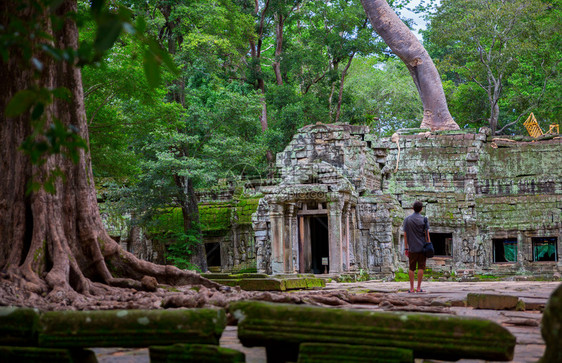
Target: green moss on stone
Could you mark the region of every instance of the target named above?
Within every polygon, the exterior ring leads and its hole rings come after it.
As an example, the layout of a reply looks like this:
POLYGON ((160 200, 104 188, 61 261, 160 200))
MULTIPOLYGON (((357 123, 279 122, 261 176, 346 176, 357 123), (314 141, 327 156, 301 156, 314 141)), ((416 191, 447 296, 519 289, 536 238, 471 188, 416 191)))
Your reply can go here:
POLYGON ((27 345, 32 346, 37 345, 37 333, 39 318, 39 311, 35 309, 11 307, 0 307, 0 345, 27 345))
POLYGON ((43 313, 40 318, 39 327, 39 345, 43 347, 65 348, 76 347, 145 347, 150 345, 169 344, 184 342, 211 344, 218 344, 218 340, 226 324, 226 317, 223 309, 182 309, 180 310, 124 310, 102 311, 60 311, 43 313))
POLYGON ((512 360, 515 343, 515 338, 509 331, 492 321, 481 319, 435 314, 381 312, 323 308, 294 305, 241 301, 230 304, 229 312, 238 320, 238 337, 244 346, 281 345, 289 351, 296 345, 307 342, 332 343, 390 347, 412 349, 417 358, 427 358, 445 360, 457 360, 463 358, 491 360, 512 360))
POLYGON ((86 363, 96 363, 97 361, 94 351, 83 349, 71 349, 73 350, 29 347, 0 346, 0 361, 5 362, 32 363, 50 363, 54 362, 61 363, 71 363, 75 362, 86 363))
POLYGON ((286 290, 284 281, 282 280, 270 278, 254 278, 250 279, 240 279, 239 285, 243 290, 250 291, 284 291, 286 290))
POLYGON ((546 344, 546 348, 544 354, 539 363, 562 362, 562 292, 562 284, 551 294, 543 314, 541 326, 541 334, 546 344))
POLYGON ((219 347, 214 345, 194 344, 175 344, 170 346, 151 346, 149 350, 150 360, 153 363, 197 362, 210 363, 245 363, 245 354, 239 351, 232 349, 219 347))
POLYGON ((346 362, 369 363, 410 363, 414 361, 413 350, 406 349, 382 347, 377 347, 361 345, 337 344, 309 343, 302 343, 299 348, 298 363, 335 363, 346 362))

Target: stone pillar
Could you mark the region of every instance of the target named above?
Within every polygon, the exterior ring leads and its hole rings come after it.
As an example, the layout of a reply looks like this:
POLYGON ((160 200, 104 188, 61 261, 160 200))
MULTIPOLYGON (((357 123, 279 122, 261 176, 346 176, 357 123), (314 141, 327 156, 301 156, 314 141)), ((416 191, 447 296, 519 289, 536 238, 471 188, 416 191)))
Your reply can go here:
POLYGON ((291 273, 295 272, 293 266, 294 260, 293 250, 294 244, 298 244, 297 225, 297 221, 296 216, 297 208, 295 203, 290 203, 286 206, 285 221, 284 239, 283 252, 283 260, 284 264, 283 267, 284 273, 291 273))
POLYGON ((343 234, 344 236, 342 242, 342 249, 343 253, 342 258, 344 271, 350 271, 350 204, 346 203, 343 209, 343 234))
POLYGON ((357 227, 357 208, 350 208, 349 217, 349 268, 354 270, 357 269, 357 261, 356 257, 357 249, 357 244, 359 240, 360 234, 359 236, 359 231, 357 227))
POLYGON ((343 272, 342 249, 342 205, 341 201, 337 200, 328 203, 329 238, 329 273, 338 273, 343 272))
POLYGON ((272 246, 271 267, 273 274, 277 274, 284 273, 284 231, 285 227, 284 218, 284 207, 280 204, 269 204, 269 210, 271 225, 271 242, 272 246))

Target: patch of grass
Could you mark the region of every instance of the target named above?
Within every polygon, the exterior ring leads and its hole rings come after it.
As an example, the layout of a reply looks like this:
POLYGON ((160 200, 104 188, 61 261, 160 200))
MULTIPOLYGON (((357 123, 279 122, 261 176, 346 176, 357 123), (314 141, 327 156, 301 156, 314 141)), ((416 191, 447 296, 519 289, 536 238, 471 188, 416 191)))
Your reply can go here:
POLYGON ((408 273, 404 272, 401 268, 395 273, 395 277, 394 281, 399 282, 408 282, 409 280, 409 278, 408 273))
POLYGON ((498 281, 502 280, 502 278, 494 275, 486 274, 475 274, 474 277, 480 279, 478 280, 487 281, 498 281))

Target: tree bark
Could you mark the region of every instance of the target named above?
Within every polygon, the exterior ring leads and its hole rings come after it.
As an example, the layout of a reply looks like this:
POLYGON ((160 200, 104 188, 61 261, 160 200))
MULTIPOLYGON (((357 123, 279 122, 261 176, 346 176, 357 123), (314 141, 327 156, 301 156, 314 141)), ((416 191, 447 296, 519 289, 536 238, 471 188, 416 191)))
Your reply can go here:
POLYGON ((426 50, 415 36, 393 11, 385 0, 360 0, 375 30, 383 39, 390 48, 406 65, 412 77, 420 95, 424 110, 424 116, 421 124, 421 128, 429 128, 433 130, 439 130, 458 129, 459 127, 453 119, 448 109, 440 77, 434 64, 426 50))
MULTIPOLYGON (((199 221, 198 201, 192 181, 186 177, 176 175, 175 178, 176 184, 181 191, 181 195, 182 197, 180 201, 181 205, 184 224, 184 231, 187 233, 195 233, 198 240, 202 240, 202 233, 199 221)), ((205 273, 208 269, 204 244, 205 243, 196 243, 191 249, 190 262, 200 268, 205 273)))
POLYGON ((341 108, 343 96, 343 93, 345 78, 347 74, 348 69, 349 69, 355 54, 355 50, 351 55, 346 66, 343 71, 341 76, 338 97, 338 102, 336 112, 335 122, 338 122, 341 112, 341 108))
POLYGON ((272 66, 276 77, 277 85, 283 85, 283 81, 281 72, 280 61, 281 56, 282 52, 283 36, 283 32, 285 17, 281 13, 277 13, 275 17, 276 23, 275 34, 276 32, 276 42, 274 60, 272 66))
MULTIPOLYGON (((80 70, 73 64, 63 61, 55 61, 39 49, 36 42, 33 46, 33 56, 43 63, 43 69, 38 79, 28 64, 29 60, 15 47, 10 49, 10 58, 0 68, 0 269, 11 284, 38 293, 48 293, 47 298, 59 301, 85 294, 107 294, 108 290, 103 284, 115 286, 140 287, 139 280, 144 276, 155 276, 160 283, 177 284, 198 283, 214 287, 219 286, 194 273, 171 266, 161 266, 137 259, 111 239, 103 226, 97 203, 89 151, 80 148, 78 162, 74 163, 59 153, 46 156, 45 162, 32 164, 30 159, 19 150, 22 141, 32 133, 30 112, 9 119, 4 111, 9 101, 18 91, 35 87, 52 89, 64 86, 72 94, 69 101, 57 99, 45 108, 47 126, 56 118, 67 127, 71 126, 88 142, 88 133, 80 70), (26 194, 26 184, 32 179, 43 182, 54 169, 62 171, 66 177, 56 179, 54 193, 48 193, 43 189, 26 194)), ((42 13, 36 14, 37 9, 30 6, 24 7, 18 2, 0 2, 0 20, 3 27, 8 29, 12 15, 28 21, 38 14, 43 31, 52 36, 54 46, 59 49, 78 48, 78 34, 76 23, 67 17, 62 28, 54 31, 45 8, 42 13)), ((78 9, 75 1, 65 0, 56 11, 59 18, 78 9)))

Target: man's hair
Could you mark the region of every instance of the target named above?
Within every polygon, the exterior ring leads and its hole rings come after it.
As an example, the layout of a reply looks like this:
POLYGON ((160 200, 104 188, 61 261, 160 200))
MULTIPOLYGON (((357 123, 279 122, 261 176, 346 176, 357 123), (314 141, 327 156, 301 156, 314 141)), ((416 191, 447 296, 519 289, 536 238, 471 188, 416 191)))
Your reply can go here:
POLYGON ((413 210, 417 213, 418 213, 422 210, 423 206, 422 202, 418 201, 416 201, 413 205, 413 210))

